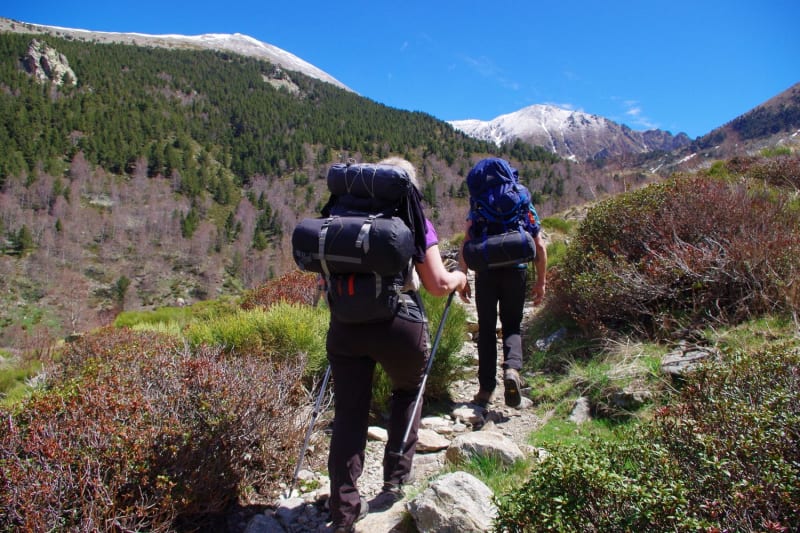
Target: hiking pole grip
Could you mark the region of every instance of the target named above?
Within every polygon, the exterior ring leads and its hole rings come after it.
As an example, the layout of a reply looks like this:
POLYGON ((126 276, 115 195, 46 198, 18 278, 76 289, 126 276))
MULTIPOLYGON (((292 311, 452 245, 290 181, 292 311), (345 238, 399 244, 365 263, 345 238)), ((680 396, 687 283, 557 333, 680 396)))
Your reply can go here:
POLYGON ((427 362, 420 387, 417 394, 411 416, 398 450, 394 455, 402 456, 407 441, 417 413, 421 406, 421 401, 427 381, 441 337, 448 313, 456 291, 452 291, 449 295, 439 324, 432 348, 431 354, 427 362))
POLYGON ((290 498, 294 489, 303 461, 306 449, 307 449, 311 434, 317 418, 320 412, 321 404, 331 373, 331 366, 329 364, 324 375, 322 383, 320 387, 320 391, 315 402, 311 420, 309 424, 295 470, 293 476, 291 484, 286 495, 288 499, 290 498))

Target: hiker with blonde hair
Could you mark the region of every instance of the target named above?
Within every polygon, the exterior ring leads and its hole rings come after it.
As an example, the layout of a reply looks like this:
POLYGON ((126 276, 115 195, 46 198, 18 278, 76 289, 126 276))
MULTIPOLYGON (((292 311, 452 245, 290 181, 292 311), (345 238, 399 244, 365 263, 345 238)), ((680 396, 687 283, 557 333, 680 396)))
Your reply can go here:
MULTIPOLYGON (((421 411, 415 401, 423 383, 423 377, 430 354, 429 331, 414 275, 428 292, 435 296, 445 296, 455 291, 463 292, 467 286, 466 274, 459 271, 448 271, 443 264, 438 245, 438 237, 433 225, 424 215, 421 206, 421 196, 414 166, 404 159, 392 158, 365 169, 365 175, 399 174, 406 176, 413 185, 407 207, 412 214, 408 217, 415 242, 410 269, 402 287, 401 302, 389 318, 362 323, 345 321, 337 317, 338 312, 344 313, 341 302, 329 302, 332 310, 326 345, 333 378, 335 411, 328 463, 331 485, 330 508, 334 532, 353 531, 354 523, 366 514, 370 505, 359 493, 357 482, 363 470, 372 393, 373 376, 376 364, 380 364, 392 383, 388 427, 388 438, 383 459, 383 492, 374 499, 372 505, 392 503, 402 498, 402 486, 409 481, 417 442, 421 411)), ((338 297, 337 287, 328 289, 328 297, 338 297)), ((354 169, 345 169, 349 176, 356 176, 354 169)), ((346 298, 347 286, 341 296, 346 298)))

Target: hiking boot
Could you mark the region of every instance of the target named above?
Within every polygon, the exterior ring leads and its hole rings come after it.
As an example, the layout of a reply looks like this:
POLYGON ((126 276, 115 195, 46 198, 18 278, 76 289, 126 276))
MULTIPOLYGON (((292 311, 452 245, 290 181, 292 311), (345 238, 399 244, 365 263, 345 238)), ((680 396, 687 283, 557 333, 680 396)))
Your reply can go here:
POLYGON ((521 381, 519 373, 516 369, 509 368, 504 370, 504 385, 505 389, 504 394, 505 404, 510 407, 518 407, 521 403, 521 381))
POLYGON ((385 483, 381 492, 372 499, 369 508, 375 511, 383 511, 392 507, 396 503, 400 501, 405 497, 401 486, 389 483, 385 483))
POLYGON ((360 499, 359 513, 353 524, 347 525, 333 525, 333 533, 353 533, 355 530, 355 523, 361 520, 368 514, 369 510, 369 506, 367 501, 363 496, 360 499))
POLYGON ((483 408, 486 408, 491 401, 493 392, 491 391, 480 390, 473 398, 471 403, 483 408))

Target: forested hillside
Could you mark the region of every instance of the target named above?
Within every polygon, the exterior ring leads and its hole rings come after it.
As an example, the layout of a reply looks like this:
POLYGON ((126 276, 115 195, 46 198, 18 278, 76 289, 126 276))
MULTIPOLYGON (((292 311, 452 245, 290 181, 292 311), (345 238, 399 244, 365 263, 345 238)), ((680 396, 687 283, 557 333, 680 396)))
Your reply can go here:
POLYGON ((373 162, 391 154, 407 157, 418 166, 426 201, 443 237, 460 230, 466 207, 463 177, 476 159, 494 151, 510 159, 520 168, 523 179, 536 193, 536 202, 543 213, 582 201, 589 188, 573 175, 573 168, 542 149, 519 144, 501 149, 466 137, 429 115, 390 108, 333 86, 254 59, 227 54, 80 42, 47 36, 35 37, 65 57, 76 77, 61 84, 37 81, 24 67, 32 36, 0 33, 0 232, 1 346, 42 326, 59 335, 104 323, 122 308, 144 308, 235 293, 294 267, 288 252, 291 230, 299 217, 313 215, 327 198, 324 177, 329 164, 349 158, 373 162))

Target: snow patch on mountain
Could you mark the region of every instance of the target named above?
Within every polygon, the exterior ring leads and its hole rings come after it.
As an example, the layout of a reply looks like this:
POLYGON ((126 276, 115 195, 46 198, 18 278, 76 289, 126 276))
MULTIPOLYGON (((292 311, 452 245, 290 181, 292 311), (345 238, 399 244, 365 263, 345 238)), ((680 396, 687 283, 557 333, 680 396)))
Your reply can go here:
POLYGON ((448 121, 453 127, 472 137, 499 145, 520 139, 525 142, 543 147, 563 157, 576 160, 583 160, 627 153, 639 153, 672 148, 673 144, 681 145, 689 141, 685 134, 673 137, 670 133, 657 130, 639 133, 600 116, 547 105, 536 104, 512 113, 501 115, 489 121, 473 119, 448 121))

